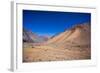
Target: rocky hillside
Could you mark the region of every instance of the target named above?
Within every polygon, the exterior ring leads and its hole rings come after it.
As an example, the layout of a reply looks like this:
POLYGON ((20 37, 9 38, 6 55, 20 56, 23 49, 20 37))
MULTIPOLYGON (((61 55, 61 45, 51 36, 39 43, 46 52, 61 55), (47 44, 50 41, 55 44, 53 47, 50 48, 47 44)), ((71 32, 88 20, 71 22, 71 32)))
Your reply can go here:
POLYGON ((36 34, 31 31, 24 29, 23 30, 23 42, 36 43, 38 43, 43 42, 48 40, 48 37, 44 36, 40 36, 36 34))

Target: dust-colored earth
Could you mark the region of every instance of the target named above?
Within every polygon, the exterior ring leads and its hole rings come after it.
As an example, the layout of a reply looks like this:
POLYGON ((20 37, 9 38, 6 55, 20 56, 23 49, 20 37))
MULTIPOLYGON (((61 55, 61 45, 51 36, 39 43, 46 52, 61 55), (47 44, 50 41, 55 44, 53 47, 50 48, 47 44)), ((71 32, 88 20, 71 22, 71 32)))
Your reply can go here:
POLYGON ((71 49, 73 48, 69 49, 66 49, 54 48, 47 46, 39 46, 41 47, 31 48, 24 48, 23 54, 24 58, 23 56, 23 62, 30 62, 45 61, 54 61, 69 60, 77 60, 86 59, 90 59, 91 57, 91 55, 90 48, 82 48, 84 49, 77 48, 71 49))

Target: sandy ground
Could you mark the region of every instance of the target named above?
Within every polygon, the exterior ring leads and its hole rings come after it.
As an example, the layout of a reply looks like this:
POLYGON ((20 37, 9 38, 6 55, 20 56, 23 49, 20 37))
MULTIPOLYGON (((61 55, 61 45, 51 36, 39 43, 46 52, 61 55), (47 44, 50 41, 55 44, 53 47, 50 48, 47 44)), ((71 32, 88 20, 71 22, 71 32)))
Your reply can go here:
POLYGON ((24 48, 23 53, 23 62, 31 62, 46 61, 55 61, 70 60, 75 60, 90 59, 91 58, 91 54, 90 50, 91 52, 90 48, 86 48, 72 47, 67 49, 55 48, 48 46, 36 46, 34 47, 28 48, 24 48))

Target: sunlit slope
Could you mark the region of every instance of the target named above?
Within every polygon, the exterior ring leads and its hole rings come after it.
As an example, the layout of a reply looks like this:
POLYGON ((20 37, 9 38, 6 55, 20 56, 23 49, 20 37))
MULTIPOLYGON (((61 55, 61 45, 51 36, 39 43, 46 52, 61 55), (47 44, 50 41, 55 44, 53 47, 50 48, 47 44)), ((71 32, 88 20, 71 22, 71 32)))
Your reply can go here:
POLYGON ((67 46, 75 46, 73 45, 78 46, 76 45, 83 46, 87 46, 85 45, 90 46, 91 38, 90 39, 91 34, 90 30, 91 32, 90 25, 89 24, 85 24, 83 25, 78 25, 74 27, 70 30, 67 30, 56 36, 46 42, 48 45, 52 44, 57 46, 61 48, 67 48, 67 46))

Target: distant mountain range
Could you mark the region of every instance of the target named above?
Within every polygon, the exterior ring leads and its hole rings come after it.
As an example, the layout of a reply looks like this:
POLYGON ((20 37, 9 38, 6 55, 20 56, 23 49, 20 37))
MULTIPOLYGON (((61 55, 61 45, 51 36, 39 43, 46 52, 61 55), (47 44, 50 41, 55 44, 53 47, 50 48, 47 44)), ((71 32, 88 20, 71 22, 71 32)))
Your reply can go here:
POLYGON ((39 36, 39 35, 34 33, 31 31, 24 29, 23 30, 23 42, 29 42, 34 43, 38 43, 46 41, 49 39, 47 36, 39 36))

